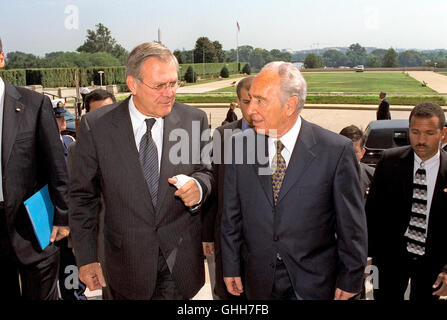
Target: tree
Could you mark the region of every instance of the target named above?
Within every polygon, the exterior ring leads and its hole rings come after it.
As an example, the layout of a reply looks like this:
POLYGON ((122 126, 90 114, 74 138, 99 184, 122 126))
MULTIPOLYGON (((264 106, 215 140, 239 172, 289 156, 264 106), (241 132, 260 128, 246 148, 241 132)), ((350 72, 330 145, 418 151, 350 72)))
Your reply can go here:
POLYGON ((220 76, 223 78, 228 78, 229 76, 229 71, 227 67, 225 66, 221 69, 220 76))
POLYGON ((186 62, 186 60, 184 54, 179 50, 174 50, 173 55, 176 57, 179 64, 185 64, 186 62))
POLYGON ((76 50, 79 52, 95 53, 98 52, 107 52, 111 54, 118 59, 119 59, 122 64, 124 64, 128 56, 128 52, 119 44, 116 41, 111 35, 111 31, 101 23, 96 25, 96 30, 87 29, 87 38, 83 44, 76 50))
POLYGON ((224 52, 222 45, 218 42, 220 41, 214 41, 213 43, 215 50, 215 55, 218 63, 219 62, 224 62, 225 60, 225 55, 226 57, 225 50, 224 52))
POLYGON ((251 74, 251 69, 249 64, 247 64, 249 63, 245 64, 242 70, 242 73, 249 75, 251 74))
POLYGON ((42 67, 42 60, 38 57, 33 55, 18 51, 13 51, 15 52, 11 52, 7 53, 6 58, 5 69, 30 68, 37 68, 42 67))
POLYGON ((197 75, 194 71, 192 67, 193 66, 189 66, 184 76, 185 80, 189 83, 195 83, 197 79, 197 75))
POLYGON ((324 67, 324 65, 323 58, 314 54, 308 54, 305 59, 304 62, 304 67, 307 68, 320 68, 324 67))
POLYGON ((344 53, 338 50, 332 49, 324 52, 323 55, 324 64, 329 67, 335 67, 344 66, 348 64, 348 59, 344 53))
POLYGON ((381 59, 377 56, 373 54, 369 54, 367 57, 367 61, 366 64, 368 67, 372 67, 372 68, 376 67, 380 67, 381 65, 381 59))
POLYGON ((348 49, 346 55, 349 59, 349 62, 350 66, 362 65, 366 64, 367 58, 367 56, 366 49, 356 42, 355 44, 351 44, 348 49))
POLYGON ((216 49, 214 44, 206 37, 202 37, 198 38, 195 45, 194 54, 194 62, 196 63, 200 63, 204 62, 209 63, 213 63, 218 62, 218 59, 216 55, 216 49), (203 58, 205 58, 205 61, 203 61, 203 58))
POLYGON ((418 52, 414 50, 406 50, 408 51, 401 52, 398 57, 398 61, 401 66, 407 67, 411 67, 422 66, 424 62, 422 55, 418 52))
POLYGON ((394 49, 390 48, 386 53, 383 58, 383 67, 398 67, 398 55, 396 51, 394 49))

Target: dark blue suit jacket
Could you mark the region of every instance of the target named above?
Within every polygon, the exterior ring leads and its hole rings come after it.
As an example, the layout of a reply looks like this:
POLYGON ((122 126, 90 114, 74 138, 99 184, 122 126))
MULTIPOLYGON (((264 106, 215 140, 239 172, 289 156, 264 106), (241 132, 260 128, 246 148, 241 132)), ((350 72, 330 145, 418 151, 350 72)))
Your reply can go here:
MULTIPOLYGON (((249 147, 254 145, 246 142, 242 152, 232 152, 238 157, 243 154, 242 164, 232 164, 225 166, 224 205, 222 221, 222 248, 224 277, 240 276, 240 259, 244 264, 245 280, 244 289, 249 299, 269 299, 273 287, 276 254, 280 253, 287 268, 295 291, 302 299, 333 299, 336 287, 351 292, 360 292, 367 255, 367 242, 366 221, 359 181, 358 166, 350 140, 303 120, 300 132, 287 169, 276 208, 273 203, 271 175, 259 175, 259 171, 262 167, 258 159, 255 164, 250 164, 250 156, 257 152, 262 153, 262 143, 257 143, 256 151, 249 147)), ((242 142, 254 130, 247 130, 232 139, 233 148, 242 142)))

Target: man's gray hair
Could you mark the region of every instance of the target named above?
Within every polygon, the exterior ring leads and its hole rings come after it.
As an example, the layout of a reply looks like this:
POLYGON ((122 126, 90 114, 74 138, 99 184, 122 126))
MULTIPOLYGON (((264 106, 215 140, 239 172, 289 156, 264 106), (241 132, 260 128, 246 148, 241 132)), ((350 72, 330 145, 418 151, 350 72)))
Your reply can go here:
POLYGON ((281 92, 280 97, 282 106, 287 100, 287 99, 293 96, 297 96, 298 98, 297 111, 301 111, 303 108, 306 100, 307 90, 307 84, 297 66, 289 62, 279 61, 275 61, 269 63, 262 68, 261 72, 268 69, 277 69, 280 77, 281 92))
POLYGON ((137 79, 141 80, 141 70, 142 66, 146 60, 150 58, 155 57, 160 60, 167 62, 171 59, 173 59, 177 67, 177 71, 179 70, 179 66, 178 62, 176 58, 171 52, 171 51, 162 45, 156 42, 146 42, 148 43, 143 43, 134 48, 129 55, 126 66, 126 76, 132 76, 137 79))

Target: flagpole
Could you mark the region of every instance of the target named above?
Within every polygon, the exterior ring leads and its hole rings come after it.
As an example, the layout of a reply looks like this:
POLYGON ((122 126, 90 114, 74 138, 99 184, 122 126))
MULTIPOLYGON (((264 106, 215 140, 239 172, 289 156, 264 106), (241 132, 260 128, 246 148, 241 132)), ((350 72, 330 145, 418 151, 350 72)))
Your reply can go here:
POLYGON ((239 29, 239 25, 237 21, 237 29, 236 31, 237 35, 236 39, 237 38, 237 60, 238 74, 240 71, 239 59, 238 48, 238 39, 239 29))

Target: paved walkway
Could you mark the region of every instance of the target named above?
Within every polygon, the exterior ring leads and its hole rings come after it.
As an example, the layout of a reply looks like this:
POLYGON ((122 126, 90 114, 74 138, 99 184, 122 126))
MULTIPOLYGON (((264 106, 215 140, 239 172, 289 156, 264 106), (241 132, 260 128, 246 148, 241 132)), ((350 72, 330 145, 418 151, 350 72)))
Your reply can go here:
POLYGON ((231 86, 232 84, 237 85, 237 82, 244 78, 245 77, 241 77, 239 78, 234 78, 227 80, 223 80, 211 82, 207 83, 181 87, 177 90, 177 93, 181 94, 200 93, 204 93, 215 90, 231 86))
POLYGON ((447 94, 447 76, 437 73, 430 71, 409 71, 408 73, 409 75, 422 83, 424 80, 427 84, 427 86, 436 91, 439 93, 442 93, 447 94))

